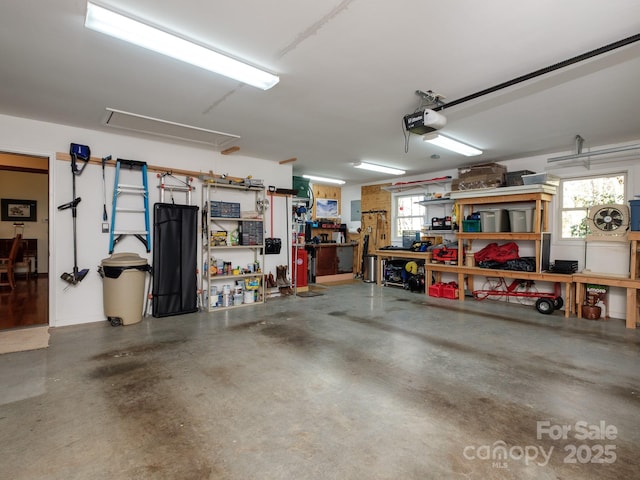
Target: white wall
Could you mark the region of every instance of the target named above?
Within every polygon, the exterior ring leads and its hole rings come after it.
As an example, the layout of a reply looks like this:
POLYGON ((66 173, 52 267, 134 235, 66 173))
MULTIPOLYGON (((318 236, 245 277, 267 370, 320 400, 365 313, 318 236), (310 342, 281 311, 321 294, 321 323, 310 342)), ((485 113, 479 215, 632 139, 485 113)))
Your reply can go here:
MULTIPOLYGON (((291 165, 233 154, 225 156, 201 146, 174 143, 148 138, 139 138, 72 127, 0 115, 0 151, 50 157, 49 187, 50 267, 50 326, 61 326, 105 320, 102 301, 102 281, 96 269, 108 254, 109 235, 101 232, 103 204, 102 170, 99 166, 88 165, 83 173, 76 177, 76 195, 82 198, 77 211, 78 268, 90 268, 90 273, 78 285, 72 286, 58 278, 64 272, 71 272, 73 268, 73 243, 71 210, 58 211, 56 207, 72 200, 72 175, 69 161, 56 161, 56 152, 67 153, 71 142, 90 146, 92 156, 100 158, 106 156, 144 161, 150 165, 207 173, 211 171, 239 177, 251 176, 264 180, 265 185, 291 189, 292 175, 291 165)), ((142 243, 133 237, 126 237, 116 247, 115 252, 133 252, 151 260, 151 254, 147 254, 142 243)), ((106 191, 109 220, 115 168, 106 168, 106 191)), ((159 200, 158 181, 155 173, 149 173, 150 205, 159 200)), ((274 270, 276 264, 286 263, 286 251, 280 256, 267 256, 265 271, 274 270)), ((278 205, 274 212, 274 226, 286 225, 285 216, 289 213, 278 205)), ((197 180, 193 204, 200 205, 201 189, 197 180)), ((273 234, 288 239, 288 232, 280 231, 273 234)))
MULTIPOLYGON (((568 162, 561 162, 565 165, 554 163, 548 164, 547 159, 552 157, 571 154, 573 151, 565 151, 547 155, 530 157, 498 162, 508 167, 508 171, 529 170, 537 172, 547 171, 562 178, 588 176, 616 173, 627 173, 627 198, 632 199, 634 194, 640 194, 640 153, 636 152, 632 155, 601 157, 593 157, 590 164, 574 161, 572 166, 567 166, 568 162)), ((550 230, 552 234, 551 260, 579 260, 579 270, 585 269, 585 242, 581 240, 561 240, 556 232, 560 232, 558 211, 559 205, 559 195, 555 195, 549 214, 550 230)), ((601 249, 589 248, 588 255, 608 255, 613 265, 611 269, 622 274, 629 274, 628 257, 618 255, 619 246, 605 244, 601 249)), ((609 301, 610 315, 616 318, 625 318, 625 290, 615 288, 611 290, 609 301)), ((383 179, 374 184, 378 184, 422 180, 448 175, 457 178, 457 170, 443 170, 424 174, 383 179)), ((343 189, 342 196, 343 201, 346 205, 353 199, 359 198, 361 185, 343 189)), ((605 145, 591 149, 595 151, 613 147, 640 143, 640 138, 638 141, 621 144, 605 145)), ((533 255, 531 246, 521 245, 521 255, 533 255)), ((349 227, 356 229, 360 224, 353 222, 349 227)), ((479 242, 474 242, 474 251, 477 243, 481 246, 479 242)), ((481 159, 475 163, 483 163, 481 159)))

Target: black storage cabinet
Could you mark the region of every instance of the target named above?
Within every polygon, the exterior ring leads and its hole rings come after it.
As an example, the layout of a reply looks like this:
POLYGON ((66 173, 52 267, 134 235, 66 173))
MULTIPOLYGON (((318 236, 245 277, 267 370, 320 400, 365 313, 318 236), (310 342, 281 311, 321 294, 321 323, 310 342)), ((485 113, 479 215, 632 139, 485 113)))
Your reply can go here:
POLYGON ((153 278, 152 311, 153 317, 160 317, 190 313, 198 311, 197 302, 197 241, 198 207, 194 206, 157 203, 154 206, 153 257, 153 278))

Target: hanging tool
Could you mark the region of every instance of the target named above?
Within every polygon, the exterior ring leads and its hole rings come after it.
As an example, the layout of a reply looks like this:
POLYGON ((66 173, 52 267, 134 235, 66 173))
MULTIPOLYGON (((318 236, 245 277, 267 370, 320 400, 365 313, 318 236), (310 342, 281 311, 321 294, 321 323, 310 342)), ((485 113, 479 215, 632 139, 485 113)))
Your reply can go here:
POLYGON ((106 206, 106 191, 105 170, 105 166, 107 162, 111 160, 111 155, 103 157, 101 161, 102 167, 102 178, 103 200, 103 214, 102 218, 103 222, 102 227, 102 233, 108 233, 109 229, 108 218, 106 206))
POLYGON ((58 210, 72 209, 73 239, 73 250, 74 264, 72 273, 62 273, 61 278, 70 284, 75 285, 84 279, 90 269, 85 269, 79 270, 77 263, 77 205, 81 202, 81 197, 76 197, 76 176, 81 175, 90 159, 90 149, 88 146, 71 143, 70 148, 72 179, 72 192, 73 200, 65 204, 58 206, 58 210), (78 166, 78 160, 85 162, 80 166, 78 166))
POLYGON ((175 200, 173 195, 173 191, 186 193, 186 205, 191 205, 191 200, 192 192, 196 189, 192 185, 193 177, 187 176, 185 181, 179 179, 174 176, 171 171, 157 174, 159 181, 158 187, 160 191, 160 203, 165 203, 164 196, 165 190, 169 190, 171 197, 171 203, 175 205, 175 200), (171 178, 179 185, 170 185, 166 183, 166 178, 171 178))

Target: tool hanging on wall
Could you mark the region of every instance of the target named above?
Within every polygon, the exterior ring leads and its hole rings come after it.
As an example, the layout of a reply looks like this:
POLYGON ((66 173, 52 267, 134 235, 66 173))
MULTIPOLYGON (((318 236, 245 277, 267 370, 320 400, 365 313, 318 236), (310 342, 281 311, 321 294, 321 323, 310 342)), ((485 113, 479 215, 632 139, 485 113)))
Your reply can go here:
POLYGON ((173 194, 175 192, 181 192, 186 193, 186 205, 191 206, 191 193, 196 189, 193 185, 192 187, 193 177, 187 176, 184 181, 177 178, 169 171, 157 175, 159 182, 158 188, 160 189, 160 203, 165 203, 164 194, 167 189, 170 193, 171 197, 171 202, 169 203, 175 204, 175 200, 173 194), (168 177, 172 179, 178 184, 176 185, 166 184, 166 178, 168 177))
POLYGON ((73 250, 74 264, 72 273, 65 272, 61 276, 62 279, 72 285, 75 285, 84 279, 90 269, 85 269, 79 270, 77 262, 77 205, 81 202, 81 197, 76 197, 76 176, 80 176, 90 160, 90 149, 88 146, 71 143, 70 148, 72 179, 72 194, 73 200, 65 204, 58 206, 58 210, 62 210, 71 209, 72 213, 73 239, 73 250), (80 166, 78 166, 78 160, 85 162, 80 166))
POLYGON ((118 158, 116 161, 116 168, 112 206, 111 225, 109 248, 109 253, 112 254, 115 246, 121 239, 127 235, 132 235, 142 242, 147 252, 151 252, 151 239, 149 209, 149 197, 147 173, 147 166, 146 162, 118 158), (144 229, 116 229, 116 216, 117 212, 132 214, 143 214, 144 218, 144 229), (142 178, 142 184, 124 184, 119 182, 121 170, 121 165, 123 165, 131 170, 135 168, 140 170, 142 178), (141 196, 143 205, 142 207, 117 207, 118 200, 122 195, 141 196))
POLYGON ((102 172, 102 178, 103 200, 103 209, 102 222, 103 220, 102 229, 103 233, 108 232, 109 226, 108 222, 108 218, 106 204, 106 189, 105 170, 105 166, 107 162, 111 160, 111 155, 101 158, 102 172))
POLYGON ((361 212, 361 220, 362 230, 372 236, 373 248, 374 250, 384 243, 389 243, 387 240, 387 231, 388 227, 387 216, 387 210, 369 210, 361 212))
MULTIPOLYGON (((274 237, 272 236, 274 231, 273 222, 273 208, 271 208, 270 213, 270 229, 269 231, 270 237, 265 238, 265 254, 280 254, 282 243, 281 238, 274 237)), ((268 194, 271 200, 265 200, 262 206, 266 208, 270 205, 274 205, 273 193, 270 189, 268 194)))

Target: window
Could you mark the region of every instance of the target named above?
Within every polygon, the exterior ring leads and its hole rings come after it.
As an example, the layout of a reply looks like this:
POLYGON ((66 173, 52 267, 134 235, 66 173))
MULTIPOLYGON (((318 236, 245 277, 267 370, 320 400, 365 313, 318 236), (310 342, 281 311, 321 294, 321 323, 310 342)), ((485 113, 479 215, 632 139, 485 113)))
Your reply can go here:
POLYGON ((586 220, 589 206, 609 203, 624 204, 625 198, 625 174, 614 174, 609 176, 586 177, 562 180, 560 188, 562 197, 561 218, 561 239, 568 239, 584 238, 587 232, 587 224, 586 220))
POLYGON ((395 222, 395 226, 394 237, 401 237, 404 230, 416 230, 421 231, 424 225, 425 207, 416 203, 425 199, 423 195, 404 195, 396 197, 395 222))

